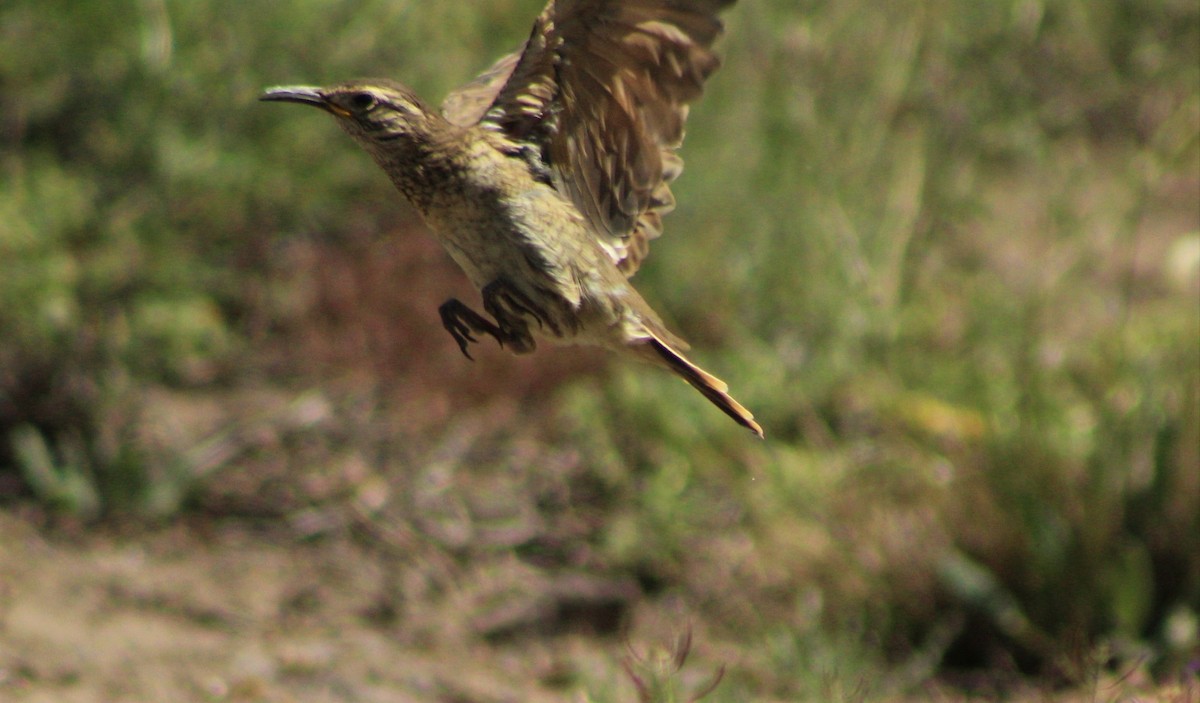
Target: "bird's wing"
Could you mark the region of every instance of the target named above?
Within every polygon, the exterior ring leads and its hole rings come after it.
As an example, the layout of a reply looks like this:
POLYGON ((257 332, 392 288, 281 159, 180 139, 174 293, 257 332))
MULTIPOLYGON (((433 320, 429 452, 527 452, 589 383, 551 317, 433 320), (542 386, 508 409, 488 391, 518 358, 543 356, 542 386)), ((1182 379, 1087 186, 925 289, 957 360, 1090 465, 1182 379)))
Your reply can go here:
POLYGON ((515 52, 503 56, 471 82, 458 88, 446 96, 441 107, 443 116, 451 123, 461 127, 465 127, 477 124, 492 105, 501 89, 509 79, 524 50, 524 45, 515 52))
POLYGON ((443 108, 448 120, 464 126, 478 120, 481 126, 501 132, 516 145, 533 147, 551 172, 556 186, 580 209, 620 268, 631 276, 647 253, 649 240, 661 234, 661 216, 673 210, 674 200, 668 185, 682 171, 682 161, 673 152, 682 142, 689 103, 701 95, 703 82, 720 64, 711 46, 723 28, 716 14, 735 0, 552 0, 538 18, 522 51, 505 57, 474 82, 452 94, 443 108), (484 108, 489 93, 495 98, 484 108))

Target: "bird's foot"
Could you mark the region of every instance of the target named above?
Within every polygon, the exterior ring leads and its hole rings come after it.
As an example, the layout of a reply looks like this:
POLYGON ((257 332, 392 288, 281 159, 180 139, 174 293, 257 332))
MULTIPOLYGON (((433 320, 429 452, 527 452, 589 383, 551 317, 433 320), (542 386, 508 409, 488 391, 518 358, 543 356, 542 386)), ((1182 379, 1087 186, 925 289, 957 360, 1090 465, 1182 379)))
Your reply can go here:
POLYGON ((481 292, 485 310, 496 320, 504 334, 503 344, 516 354, 532 352, 536 344, 529 330, 528 318, 532 318, 542 330, 548 327, 557 335, 558 327, 541 306, 506 279, 498 278, 484 287, 481 292))
POLYGON ((557 324, 546 312, 544 307, 523 292, 504 278, 498 278, 484 287, 481 291, 485 308, 503 327, 508 320, 524 325, 523 317, 527 316, 533 319, 541 329, 549 328, 556 336, 561 334, 557 324))
POLYGON ((477 343, 478 339, 473 335, 478 334, 488 334, 495 338, 500 345, 504 347, 505 339, 505 334, 502 329, 460 301, 452 298, 444 303, 438 308, 444 326, 458 344, 462 353, 469 359, 474 361, 468 350, 469 343, 477 343))

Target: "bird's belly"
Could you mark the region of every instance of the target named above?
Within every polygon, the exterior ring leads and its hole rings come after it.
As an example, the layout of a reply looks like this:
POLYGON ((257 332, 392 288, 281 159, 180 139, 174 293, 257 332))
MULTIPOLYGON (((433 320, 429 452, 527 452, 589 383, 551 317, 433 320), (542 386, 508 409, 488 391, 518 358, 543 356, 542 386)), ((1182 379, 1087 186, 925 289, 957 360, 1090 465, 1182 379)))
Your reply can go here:
POLYGON ((559 343, 598 343, 612 335, 628 312, 624 303, 629 294, 637 297, 576 210, 552 190, 540 185, 510 192, 502 204, 486 197, 467 198, 425 212, 425 219, 452 258, 476 288, 481 290, 498 279, 504 279, 537 304, 545 319, 541 324, 530 318, 531 332, 559 343))
POLYGON ((486 247, 476 246, 469 240, 459 237, 451 239, 443 237, 441 243, 446 251, 477 289, 481 289, 490 282, 496 279, 503 267, 495 256, 489 255, 485 252, 486 247))
POLYGON ((443 212, 433 211, 424 213, 426 221, 447 252, 463 271, 475 287, 480 289, 500 276, 519 275, 519 257, 518 248, 512 237, 507 235, 505 222, 496 217, 471 212, 468 207, 450 208, 443 212))
MULTIPOLYGON (((578 217, 560 197, 541 183, 507 192, 486 188, 447 194, 445 200, 424 212, 425 218, 447 251, 475 286, 480 289, 498 278, 505 278, 522 288, 536 286, 558 289, 570 282, 569 268, 577 264, 579 244, 586 236, 585 232, 575 231, 579 226, 578 217)), ((558 290, 575 301, 579 298, 568 291, 558 290)))

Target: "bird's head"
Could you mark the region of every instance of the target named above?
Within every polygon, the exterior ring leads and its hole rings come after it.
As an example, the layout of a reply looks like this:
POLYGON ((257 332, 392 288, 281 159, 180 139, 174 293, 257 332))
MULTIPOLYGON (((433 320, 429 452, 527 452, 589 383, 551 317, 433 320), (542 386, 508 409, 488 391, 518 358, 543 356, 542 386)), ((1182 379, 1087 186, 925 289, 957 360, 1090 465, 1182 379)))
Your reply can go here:
POLYGON ((292 102, 318 107, 334 115, 344 130, 367 146, 380 146, 389 142, 418 142, 427 139, 433 129, 444 122, 408 88, 396 82, 383 80, 349 82, 327 87, 290 86, 267 89, 259 98, 264 101, 292 102))

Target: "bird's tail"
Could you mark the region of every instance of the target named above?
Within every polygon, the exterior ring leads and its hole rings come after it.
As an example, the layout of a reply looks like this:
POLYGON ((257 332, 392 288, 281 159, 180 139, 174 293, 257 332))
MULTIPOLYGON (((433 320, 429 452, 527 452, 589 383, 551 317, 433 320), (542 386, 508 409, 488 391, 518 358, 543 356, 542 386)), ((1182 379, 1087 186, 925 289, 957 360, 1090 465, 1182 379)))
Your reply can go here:
POLYGON ((644 351, 642 355, 648 360, 665 366, 681 377, 737 423, 751 430, 760 438, 765 437, 762 428, 754 419, 753 414, 727 393, 728 387, 726 383, 703 370, 651 332, 651 336, 642 344, 644 351))

